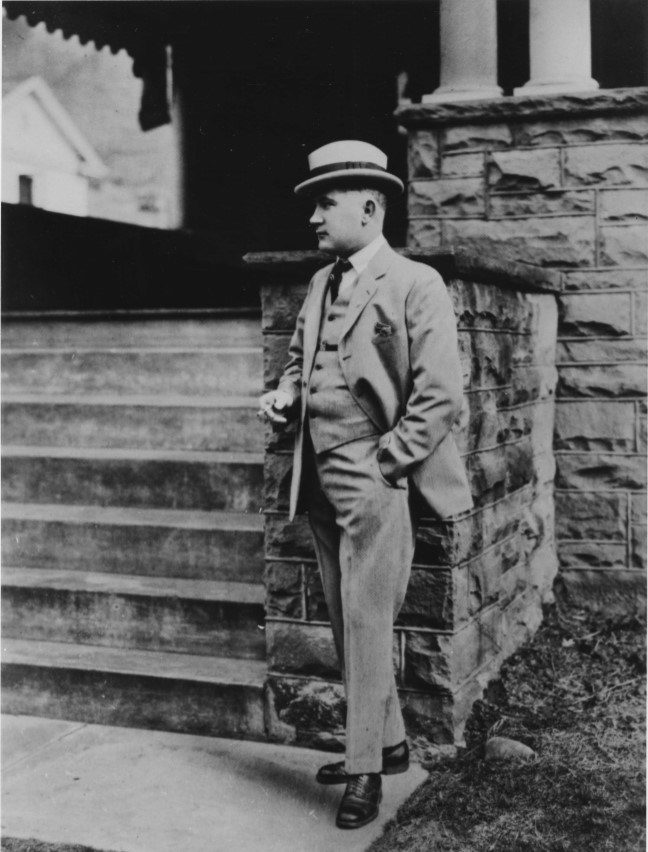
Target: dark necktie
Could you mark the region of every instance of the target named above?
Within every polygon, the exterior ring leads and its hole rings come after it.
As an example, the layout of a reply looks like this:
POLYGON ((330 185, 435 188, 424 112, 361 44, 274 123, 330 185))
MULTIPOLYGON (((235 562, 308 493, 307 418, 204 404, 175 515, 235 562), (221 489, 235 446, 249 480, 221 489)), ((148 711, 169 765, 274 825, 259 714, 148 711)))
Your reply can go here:
POLYGON ((331 298, 331 305, 335 302, 338 296, 340 283, 344 273, 352 269, 352 265, 349 260, 338 258, 329 276, 329 287, 331 298))

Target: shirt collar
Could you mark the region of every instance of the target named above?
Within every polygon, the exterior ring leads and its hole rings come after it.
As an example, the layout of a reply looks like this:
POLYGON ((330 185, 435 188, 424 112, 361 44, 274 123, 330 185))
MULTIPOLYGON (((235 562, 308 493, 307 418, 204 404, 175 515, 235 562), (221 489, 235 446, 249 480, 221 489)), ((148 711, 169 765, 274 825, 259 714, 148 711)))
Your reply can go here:
POLYGON ((386 242, 385 238, 381 233, 378 237, 358 251, 351 255, 348 259, 358 276, 366 269, 370 262, 380 249, 386 242))

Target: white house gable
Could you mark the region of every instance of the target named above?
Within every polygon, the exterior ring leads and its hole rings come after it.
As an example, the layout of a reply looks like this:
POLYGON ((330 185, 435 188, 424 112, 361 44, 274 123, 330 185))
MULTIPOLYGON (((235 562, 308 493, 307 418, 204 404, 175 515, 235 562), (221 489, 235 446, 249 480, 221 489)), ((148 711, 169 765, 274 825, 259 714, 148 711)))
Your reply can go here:
POLYGON ((88 178, 103 179, 109 171, 42 78, 34 77, 23 82, 3 99, 2 200, 11 203, 24 203, 54 211, 78 215, 88 215, 88 178))
POLYGON ((83 161, 76 150, 45 111, 42 105, 34 95, 30 94, 15 105, 13 109, 6 111, 3 117, 3 160, 32 164, 39 169, 49 169, 70 174, 79 174, 83 161))

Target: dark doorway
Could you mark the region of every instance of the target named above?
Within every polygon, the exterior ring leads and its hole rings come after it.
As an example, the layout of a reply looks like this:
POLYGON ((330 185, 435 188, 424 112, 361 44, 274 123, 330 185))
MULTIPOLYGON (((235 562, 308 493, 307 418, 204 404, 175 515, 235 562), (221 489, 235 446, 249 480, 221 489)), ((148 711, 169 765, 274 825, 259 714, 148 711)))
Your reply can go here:
MULTIPOLYGON (((434 75, 421 69, 438 69, 438 27, 436 3, 391 2, 256 2, 191 5, 174 27, 174 67, 183 96, 186 152, 186 220, 188 227, 226 232, 246 250, 265 250, 313 248, 307 225, 308 209, 293 196, 293 186, 306 175, 308 151, 337 138, 361 138, 387 151, 391 170, 406 178, 406 137, 399 133, 393 114, 398 104, 398 78, 410 80, 410 88, 430 91, 435 85, 434 75)), ((399 246, 405 241, 406 206, 400 201, 388 215, 388 237, 399 246)))

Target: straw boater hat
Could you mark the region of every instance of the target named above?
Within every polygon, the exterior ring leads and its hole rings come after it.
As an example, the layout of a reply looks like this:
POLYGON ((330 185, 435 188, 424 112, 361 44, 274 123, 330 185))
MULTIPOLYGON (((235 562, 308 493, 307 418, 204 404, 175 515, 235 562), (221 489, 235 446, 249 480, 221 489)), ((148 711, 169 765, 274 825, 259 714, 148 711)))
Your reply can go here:
POLYGON ((300 196, 314 196, 326 185, 364 184, 379 189, 387 194, 401 193, 404 188, 403 182, 397 177, 387 171, 387 156, 378 148, 365 142, 356 140, 343 140, 328 144, 313 151, 308 158, 310 177, 296 186, 294 192, 300 196))

